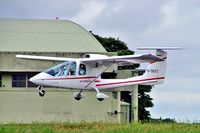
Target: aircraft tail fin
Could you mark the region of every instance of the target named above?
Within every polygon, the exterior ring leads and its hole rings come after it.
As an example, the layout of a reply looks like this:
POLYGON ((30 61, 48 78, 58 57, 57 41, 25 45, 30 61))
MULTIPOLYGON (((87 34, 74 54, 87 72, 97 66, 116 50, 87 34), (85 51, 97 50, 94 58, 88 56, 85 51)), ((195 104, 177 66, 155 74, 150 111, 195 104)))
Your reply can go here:
POLYGON ((163 61, 155 62, 150 62, 144 74, 143 73, 143 78, 145 79, 149 79, 150 80, 155 82, 146 83, 145 85, 151 85, 160 84, 164 82, 166 70, 166 65, 167 59, 166 61, 167 57, 167 52, 162 50, 156 50, 156 55, 160 57, 162 60, 163 58, 163 61))
POLYGON ((153 82, 145 83, 145 85, 154 85, 163 83, 165 79, 166 68, 167 60, 167 52, 164 50, 179 50, 183 48, 177 47, 141 47, 137 49, 140 50, 156 50, 156 56, 164 60, 162 61, 150 62, 145 72, 142 76, 144 79, 148 79, 153 82))

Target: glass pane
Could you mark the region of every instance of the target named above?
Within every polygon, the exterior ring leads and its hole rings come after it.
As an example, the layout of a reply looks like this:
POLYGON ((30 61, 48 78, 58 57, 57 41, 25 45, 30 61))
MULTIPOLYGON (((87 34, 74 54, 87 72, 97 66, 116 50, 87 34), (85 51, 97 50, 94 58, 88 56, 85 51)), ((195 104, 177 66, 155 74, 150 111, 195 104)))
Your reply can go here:
POLYGON ((28 87, 35 87, 39 86, 29 81, 29 79, 39 73, 29 73, 27 74, 28 82, 28 87))
POLYGON ((12 87, 26 87, 26 74, 13 74, 12 77, 12 87))
POLYGON ((2 75, 0 75, 0 87, 2 87, 2 75))
POLYGON ((59 77, 61 76, 74 75, 76 74, 76 62, 66 62, 61 64, 60 64, 51 68, 44 72, 46 72, 46 73, 51 75, 54 76, 59 77))
POLYGON ((15 80, 26 80, 26 74, 14 74, 13 76, 12 74, 12 79, 15 80))
POLYGON ((12 81, 12 87, 26 87, 26 81, 20 80, 22 81, 19 80, 15 80, 17 81, 12 81))
POLYGON ((70 65, 68 74, 66 75, 75 75, 76 73, 76 63, 74 62, 73 61, 70 65))
POLYGON ((86 73, 86 66, 84 64, 80 64, 79 69, 79 75, 85 75, 86 73))
POLYGON ((38 74, 37 72, 33 73, 27 73, 27 78, 29 79, 34 76, 38 74))
POLYGON ((51 75, 54 76, 61 76, 66 74, 67 73, 68 65, 69 67, 69 62, 65 62, 65 63, 60 64, 53 67, 45 71, 46 73, 51 75))

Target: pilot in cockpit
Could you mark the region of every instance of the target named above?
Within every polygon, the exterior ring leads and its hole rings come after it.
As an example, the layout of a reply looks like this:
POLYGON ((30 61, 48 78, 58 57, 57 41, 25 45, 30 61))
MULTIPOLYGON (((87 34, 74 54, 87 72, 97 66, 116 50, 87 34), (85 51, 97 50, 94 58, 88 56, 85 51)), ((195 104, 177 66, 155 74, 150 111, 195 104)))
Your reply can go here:
POLYGON ((85 65, 81 64, 80 63, 79 74, 80 75, 85 75, 86 73, 86 69, 85 65))
POLYGON ((56 77, 61 76, 66 76, 67 74, 67 70, 65 65, 64 65, 60 67, 60 71, 55 75, 56 77))

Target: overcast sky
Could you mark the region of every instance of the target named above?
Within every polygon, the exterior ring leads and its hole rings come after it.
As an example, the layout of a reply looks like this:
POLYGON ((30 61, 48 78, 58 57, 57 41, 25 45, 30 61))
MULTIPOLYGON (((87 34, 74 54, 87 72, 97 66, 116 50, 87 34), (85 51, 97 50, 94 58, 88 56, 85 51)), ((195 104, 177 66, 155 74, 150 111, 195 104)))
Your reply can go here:
POLYGON ((0 18, 14 18, 47 19, 55 19, 55 18, 71 20, 79 24, 89 31, 90 29, 93 33, 108 37, 111 36, 116 38, 118 37, 123 41, 127 43, 129 48, 133 50, 137 53, 148 52, 146 51, 137 51, 136 48, 143 46, 177 46, 185 48, 181 51, 170 51, 169 53, 167 73, 165 83, 154 87, 150 96, 154 98, 154 108, 150 109, 153 118, 161 117, 166 118, 166 117, 175 118, 178 120, 184 120, 188 119, 192 121, 200 120, 200 88, 199 84, 200 80, 200 71, 199 67, 200 61, 200 47, 199 43, 200 39, 200 0, 194 0, 133 0, 75 0, 71 1, 67 0, 34 0, 30 1, 26 0, 0 0, 0 18))

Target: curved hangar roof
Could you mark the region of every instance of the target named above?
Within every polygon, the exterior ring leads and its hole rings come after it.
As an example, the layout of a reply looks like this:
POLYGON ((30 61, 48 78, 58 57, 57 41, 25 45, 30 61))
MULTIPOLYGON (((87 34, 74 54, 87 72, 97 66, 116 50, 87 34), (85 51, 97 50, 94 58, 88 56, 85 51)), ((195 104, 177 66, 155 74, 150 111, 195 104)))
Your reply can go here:
POLYGON ((65 20, 20 20, 0 19, 0 52, 68 52, 72 53, 73 52, 77 53, 88 52, 106 52, 106 51, 103 47, 89 32, 84 29, 79 25, 73 22, 65 20))

